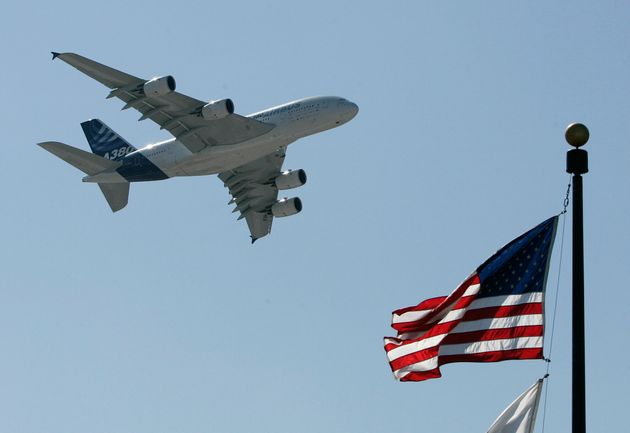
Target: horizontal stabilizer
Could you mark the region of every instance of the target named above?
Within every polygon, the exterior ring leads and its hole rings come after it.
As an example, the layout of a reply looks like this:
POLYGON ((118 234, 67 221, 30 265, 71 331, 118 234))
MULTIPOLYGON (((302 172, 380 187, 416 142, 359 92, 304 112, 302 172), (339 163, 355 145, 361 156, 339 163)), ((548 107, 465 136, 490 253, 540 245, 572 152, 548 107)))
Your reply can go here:
POLYGON ((93 175, 108 170, 112 170, 121 165, 121 163, 109 160, 94 154, 68 145, 60 142, 46 142, 38 143, 39 146, 50 152, 88 175, 93 175))
POLYGON ((127 205, 130 185, 129 183, 98 183, 99 186, 109 205, 113 212, 115 212, 123 208, 127 205))

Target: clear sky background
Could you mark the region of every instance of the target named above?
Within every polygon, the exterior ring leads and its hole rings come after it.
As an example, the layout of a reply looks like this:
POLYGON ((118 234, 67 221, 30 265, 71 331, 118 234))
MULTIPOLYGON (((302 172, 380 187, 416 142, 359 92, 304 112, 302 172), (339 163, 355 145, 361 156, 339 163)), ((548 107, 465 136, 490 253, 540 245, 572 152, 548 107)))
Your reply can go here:
MULTIPOLYGON (((443 378, 419 383, 396 383, 389 369, 382 346, 393 310, 449 292, 501 245, 561 210, 566 188, 564 128, 578 120, 590 127, 590 172, 585 177, 588 430, 603 432, 627 430, 630 318, 629 147, 630 3, 619 1, 557 1, 271 2, 114 2, 10 2, 0 14, 3 150, 0 160, 1 228, 0 263, 0 433, 166 432, 432 433, 483 432, 506 405, 546 371, 544 361, 446 365, 443 378), (298 141, 289 148, 285 168, 305 168, 310 181, 295 193, 305 202, 301 215, 275 220, 272 234, 251 246, 246 225, 230 212, 228 192, 214 175, 132 185, 129 206, 113 215, 96 185, 81 184, 82 173, 36 146, 37 141, 57 140, 88 150, 79 122, 99 117, 137 147, 169 136, 115 100, 104 100, 108 89, 60 61, 50 62, 50 50, 75 52, 138 76, 175 75, 180 92, 205 100, 231 97, 241 115, 305 96, 339 95, 359 104, 360 114, 345 126, 298 141)), ((569 213, 547 405, 546 431, 564 432, 570 429, 570 217, 569 213)), ((557 242, 549 279, 548 324, 551 318, 560 247, 557 242)))

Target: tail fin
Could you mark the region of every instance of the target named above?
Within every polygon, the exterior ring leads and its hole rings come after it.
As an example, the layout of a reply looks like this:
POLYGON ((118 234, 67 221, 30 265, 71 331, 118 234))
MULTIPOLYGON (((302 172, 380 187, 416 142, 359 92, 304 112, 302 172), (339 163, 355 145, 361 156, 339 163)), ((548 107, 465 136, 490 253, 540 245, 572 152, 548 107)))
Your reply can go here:
POLYGON ((130 185, 129 183, 100 183, 98 184, 110 207, 113 212, 115 212, 123 208, 127 205, 130 185))
MULTIPOLYGON (((38 145, 62 159, 90 176, 96 175, 108 170, 114 170, 122 164, 102 157, 62 143, 61 142, 49 142, 38 143, 38 145)), ((128 181, 118 183, 100 183, 98 184, 109 205, 113 212, 115 212, 125 207, 128 203, 129 185, 128 181)))
POLYGON ((121 137, 104 123, 98 119, 92 119, 81 123, 81 126, 93 153, 107 159, 116 161, 121 159, 127 154, 136 150, 131 144, 121 137))

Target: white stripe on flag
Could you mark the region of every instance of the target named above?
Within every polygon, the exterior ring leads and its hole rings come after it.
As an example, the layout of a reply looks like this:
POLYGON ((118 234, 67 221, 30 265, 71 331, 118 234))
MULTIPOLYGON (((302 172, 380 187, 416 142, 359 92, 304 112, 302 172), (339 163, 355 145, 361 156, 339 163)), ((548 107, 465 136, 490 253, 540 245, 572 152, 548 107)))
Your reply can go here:
POLYGON ((411 372, 429 371, 434 369, 438 367, 438 357, 434 357, 423 361, 403 367, 393 372, 394 376, 399 380, 411 372))
POLYGON ((421 320, 430 313, 434 309, 428 309, 426 310, 412 311, 406 312, 400 315, 394 314, 392 318, 392 324, 401 323, 412 322, 421 320))
POLYGON ((480 284, 471 284, 466 290, 462 296, 462 297, 475 295, 479 292, 480 286, 480 284))
POLYGON ((531 292, 529 293, 510 295, 505 295, 499 296, 478 298, 473 301, 468 309, 476 309, 500 306, 510 306, 531 303, 539 303, 543 301, 543 292, 531 292))
MULTIPOLYGON (((518 305, 532 303, 538 303, 542 302, 543 298, 542 292, 534 292, 516 295, 506 295, 475 299, 469 306, 464 309, 455 309, 448 312, 438 323, 445 323, 460 319, 466 311, 484 308, 518 305)), ((433 310, 424 310, 405 313, 399 316, 394 315, 392 323, 406 323, 420 320, 418 319, 410 319, 415 315, 425 316, 433 310)))
MULTIPOLYGON (((394 314, 392 318, 392 324, 419 321, 435 309, 426 309, 428 310, 410 311, 406 312, 400 315, 394 314)), ((462 297, 475 295, 479 290, 480 286, 479 284, 475 284, 468 287, 462 296, 462 297)))
MULTIPOLYGON (((461 321, 449 334, 477 331, 488 329, 505 329, 520 326, 540 326, 544 325, 544 319, 542 314, 535 314, 531 315, 524 315, 501 318, 495 318, 483 319, 472 321, 461 321)), ((420 338, 427 332, 425 331, 421 332, 400 333, 397 338, 401 340, 412 340, 420 338)), ((389 343, 400 344, 393 340, 389 343)))
POLYGON ((387 352, 387 355, 390 361, 394 360, 407 355, 413 353, 433 347, 439 345, 441 341, 442 341, 446 334, 442 334, 437 336, 411 343, 395 348, 387 352))
POLYGON ((538 326, 543 325, 543 318, 542 314, 532 314, 530 315, 525 315, 508 317, 483 319, 472 321, 462 321, 449 333, 452 334, 477 331, 491 329, 501 329, 518 327, 523 326, 538 326))
POLYGON ((476 342, 460 344, 446 345, 441 345, 439 349, 439 356, 448 355, 461 355, 512 350, 531 348, 539 348, 543 346, 543 336, 535 337, 524 337, 509 339, 502 339, 476 342))
MULTIPOLYGON (((540 313, 533 315, 526 315, 501 318, 485 319, 467 322, 462 322, 455 327, 449 334, 455 334, 490 329, 504 329, 522 326, 538 326, 543 325, 543 317, 540 313)), ((438 345, 447 334, 441 334, 416 342, 403 345, 397 348, 391 349, 387 354, 390 361, 394 360, 406 355, 438 345)), ((386 344, 401 344, 403 343, 395 340, 387 339, 386 344)), ((408 334, 402 334, 400 339, 404 340, 408 339, 408 334)))

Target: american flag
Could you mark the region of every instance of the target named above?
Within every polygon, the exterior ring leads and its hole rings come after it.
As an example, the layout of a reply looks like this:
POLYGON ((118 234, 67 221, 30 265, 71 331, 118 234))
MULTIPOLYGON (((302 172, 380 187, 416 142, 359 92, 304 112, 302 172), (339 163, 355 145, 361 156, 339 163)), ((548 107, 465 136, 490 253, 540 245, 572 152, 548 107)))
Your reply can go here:
POLYGON ((554 216, 507 244, 480 266, 450 295, 426 300, 415 306, 393 311, 392 326, 397 332, 397 337, 385 337, 385 350, 395 378, 401 381, 417 381, 441 377, 440 366, 451 362, 493 362, 514 359, 543 359, 543 339, 544 323, 543 310, 544 290, 558 217, 554 216))

